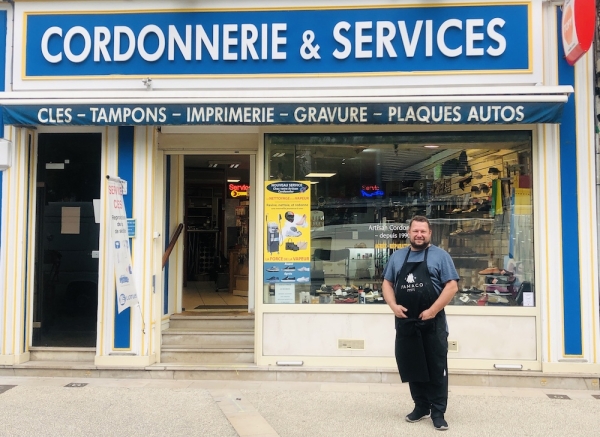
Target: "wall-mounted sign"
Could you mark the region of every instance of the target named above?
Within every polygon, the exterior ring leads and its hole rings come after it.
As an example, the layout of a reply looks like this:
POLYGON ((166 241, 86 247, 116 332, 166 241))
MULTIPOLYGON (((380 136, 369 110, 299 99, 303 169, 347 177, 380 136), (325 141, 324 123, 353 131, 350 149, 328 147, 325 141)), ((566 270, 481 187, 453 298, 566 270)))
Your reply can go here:
POLYGON ((4 124, 19 125, 45 125, 49 126, 86 125, 104 126, 139 125, 359 125, 363 124, 394 125, 498 124, 517 124, 556 123, 560 121, 563 106, 562 102, 444 103, 371 103, 357 104, 335 103, 313 104, 268 104, 152 105, 71 105, 67 106, 49 105, 3 105, 4 124))
POLYGON ((73 11, 25 13, 24 18, 24 79, 88 76, 93 77, 159 76, 278 75, 409 74, 428 72, 531 72, 531 4, 524 2, 513 4, 433 4, 426 7, 411 5, 393 5, 376 7, 261 9, 252 10, 118 11, 85 12, 73 11))
POLYGON ((127 219, 127 223, 128 237, 131 238, 135 238, 136 236, 136 219, 130 218, 127 219))
POLYGON ((565 53, 565 58, 570 65, 574 65, 576 61, 588 51, 592 44, 595 32, 596 14, 595 0, 566 0, 563 6, 562 17, 562 40, 565 53))
POLYGON ((250 186, 247 184, 229 183, 227 187, 228 197, 233 198, 243 198, 248 197, 249 193, 250 186))
POLYGON ((361 188, 361 196, 369 198, 372 197, 384 196, 384 191, 377 185, 363 185, 361 188))

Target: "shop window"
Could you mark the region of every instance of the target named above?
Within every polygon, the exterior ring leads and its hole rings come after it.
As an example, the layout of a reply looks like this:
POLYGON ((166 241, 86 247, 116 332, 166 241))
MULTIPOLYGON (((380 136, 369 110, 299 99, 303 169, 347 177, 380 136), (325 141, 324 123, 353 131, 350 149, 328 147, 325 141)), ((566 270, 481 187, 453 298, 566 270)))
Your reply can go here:
POLYGON ((351 304, 385 304, 381 293, 382 271, 392 252, 408 245, 408 222, 415 214, 429 217, 433 233, 431 242, 449 252, 460 276, 459 291, 450 304, 468 306, 535 306, 534 287, 532 160, 532 144, 530 131, 498 131, 491 132, 372 134, 275 134, 266 136, 265 190, 266 234, 263 269, 265 303, 351 304))

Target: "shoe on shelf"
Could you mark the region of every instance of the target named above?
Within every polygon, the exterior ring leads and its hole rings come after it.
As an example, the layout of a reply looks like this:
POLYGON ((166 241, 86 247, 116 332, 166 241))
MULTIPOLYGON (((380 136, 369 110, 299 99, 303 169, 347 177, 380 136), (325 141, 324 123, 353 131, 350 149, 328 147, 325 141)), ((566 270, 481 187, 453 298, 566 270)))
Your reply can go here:
POLYGON ((443 416, 441 417, 433 417, 432 419, 434 428, 437 430, 442 431, 448 430, 449 427, 443 416))
POLYGON ((405 417, 405 421, 412 423, 417 422, 421 420, 426 419, 430 417, 430 411, 424 410, 422 410, 415 408, 412 412, 405 417))

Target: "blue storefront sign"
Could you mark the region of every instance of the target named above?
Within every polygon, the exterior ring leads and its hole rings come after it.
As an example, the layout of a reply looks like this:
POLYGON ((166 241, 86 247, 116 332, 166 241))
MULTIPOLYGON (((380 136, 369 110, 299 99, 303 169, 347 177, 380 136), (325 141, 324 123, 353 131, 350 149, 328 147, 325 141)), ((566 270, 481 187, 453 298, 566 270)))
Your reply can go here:
POLYGON ((388 74, 442 73, 455 72, 523 73, 531 71, 531 4, 514 4, 405 6, 399 5, 377 7, 204 11, 173 11, 76 13, 25 13, 25 78, 159 76, 193 77, 224 76, 388 74))
POLYGON ((116 126, 123 125, 359 125, 364 124, 387 125, 499 124, 559 123, 562 113, 563 103, 554 102, 534 103, 377 103, 355 104, 281 104, 165 105, 105 105, 39 106, 28 105, 3 107, 4 123, 14 125, 44 125, 53 126, 76 125, 116 126))

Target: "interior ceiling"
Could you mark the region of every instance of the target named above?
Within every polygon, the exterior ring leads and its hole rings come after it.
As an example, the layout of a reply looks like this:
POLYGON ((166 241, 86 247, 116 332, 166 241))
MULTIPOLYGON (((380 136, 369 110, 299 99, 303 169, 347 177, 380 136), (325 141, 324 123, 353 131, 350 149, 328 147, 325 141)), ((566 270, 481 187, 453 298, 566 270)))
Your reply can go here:
POLYGON ((226 179, 239 179, 244 182, 248 181, 250 168, 250 160, 248 155, 236 155, 232 154, 230 155, 186 155, 184 159, 184 165, 186 169, 201 170, 215 171, 215 169, 209 167, 209 163, 217 163, 216 170, 224 171, 226 179), (239 168, 230 168, 230 164, 239 164, 239 168))
MULTIPOLYGON (((440 148, 427 148, 421 143, 409 144, 405 143, 400 145, 389 144, 367 145, 297 145, 294 149, 296 163, 303 159, 311 163, 306 167, 311 171, 336 171, 343 162, 350 167, 359 166, 363 174, 379 170, 379 177, 384 181, 407 179, 414 178, 415 171, 420 173, 422 178, 433 177, 433 168, 449 159, 457 158, 461 151, 465 149, 465 144, 455 143, 436 143, 440 148)), ((249 155, 185 155, 185 165, 187 169, 216 171, 208 167, 210 163, 218 163, 216 169, 225 172, 225 178, 244 179, 249 178, 249 155), (232 163, 240 164, 238 168, 229 168, 232 163)), ((528 143, 516 143, 512 141, 499 141, 495 142, 469 143, 467 153, 470 158, 483 154, 491 155, 503 150, 517 150, 528 146, 528 143)), ((271 163, 290 159, 290 145, 275 147, 269 153, 271 163), (274 156, 280 152, 283 156, 274 156)))
MULTIPOLYGON (((309 171, 328 172, 335 172, 341 164, 353 166, 360 166, 360 171, 364 175, 370 172, 375 173, 379 167, 381 181, 389 181, 407 179, 415 179, 415 172, 421 174, 416 178, 433 178, 433 168, 452 158, 457 158, 462 150, 465 150, 465 144, 455 143, 435 143, 439 148, 429 148, 420 143, 418 144, 403 144, 399 145, 389 144, 365 146, 306 146, 302 145, 296 147, 296 159, 305 159, 311 163, 306 166, 309 171)), ((502 150, 516 150, 526 147, 529 143, 499 142, 470 143, 466 151, 469 158, 484 155, 492 155, 502 150)), ((275 147, 270 156, 285 152, 285 147, 278 151, 275 147)))

